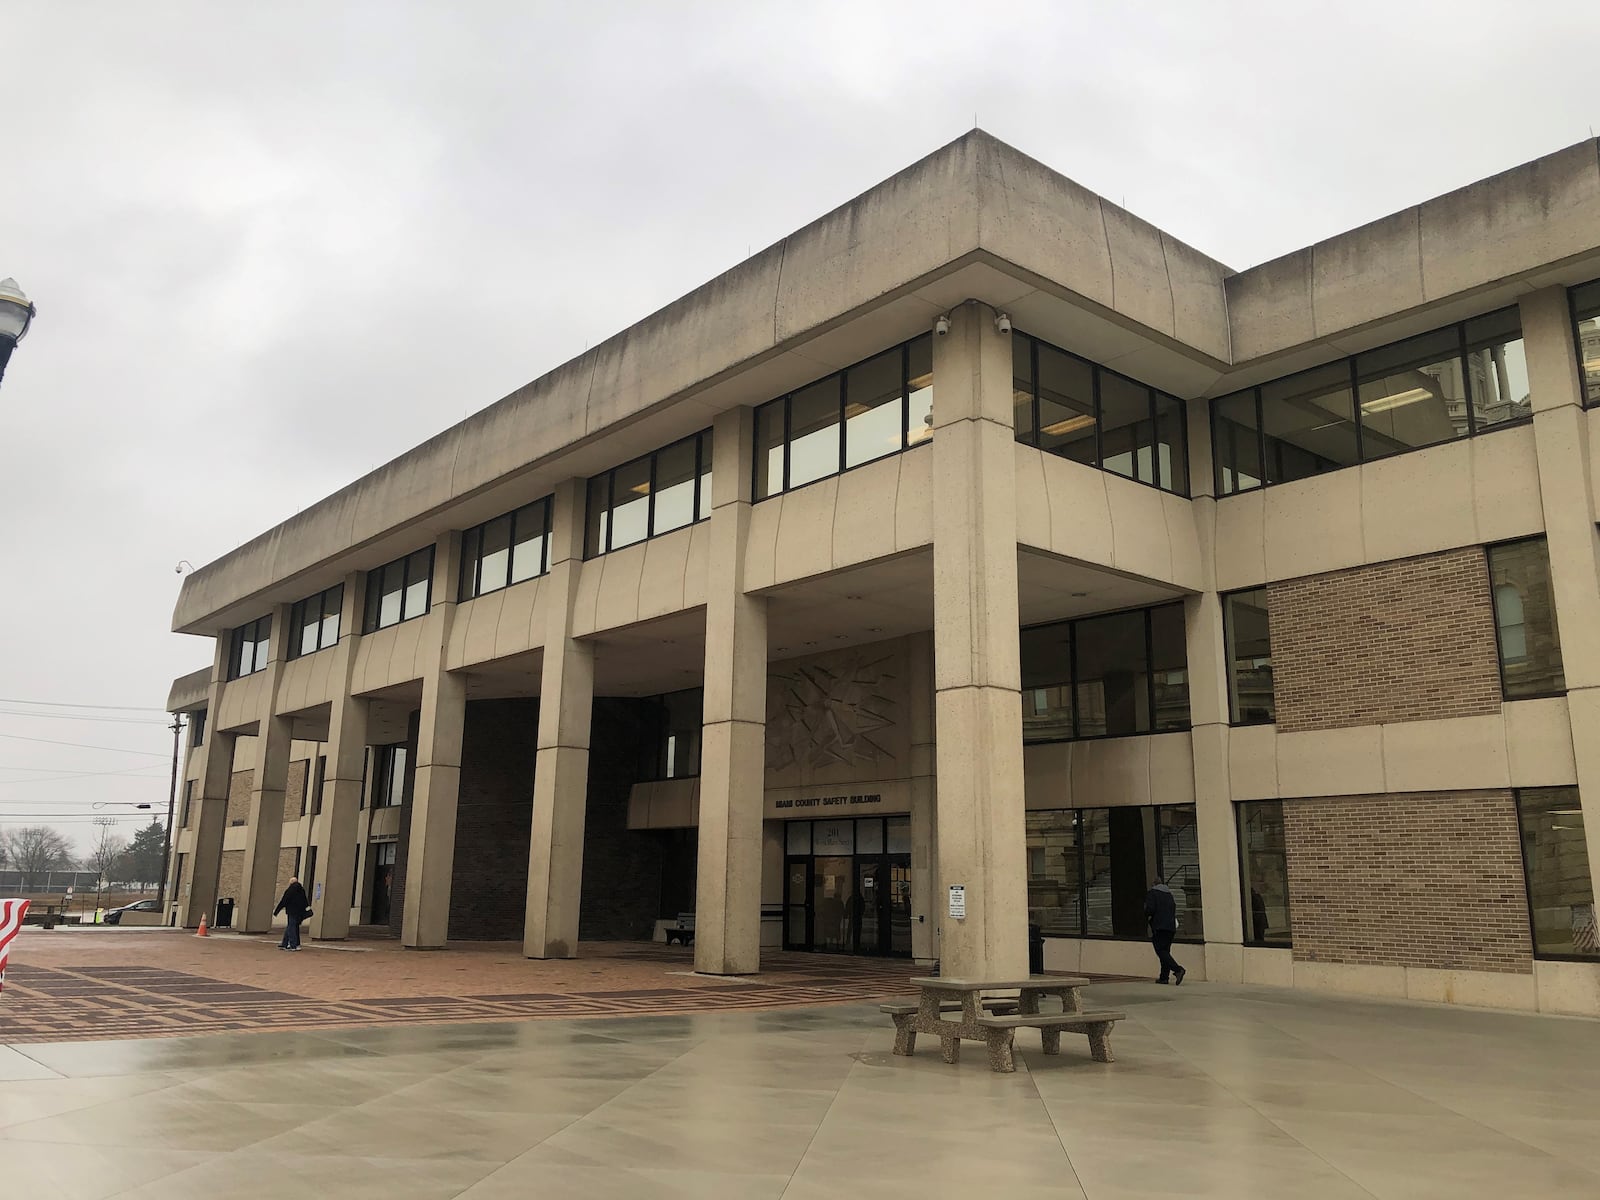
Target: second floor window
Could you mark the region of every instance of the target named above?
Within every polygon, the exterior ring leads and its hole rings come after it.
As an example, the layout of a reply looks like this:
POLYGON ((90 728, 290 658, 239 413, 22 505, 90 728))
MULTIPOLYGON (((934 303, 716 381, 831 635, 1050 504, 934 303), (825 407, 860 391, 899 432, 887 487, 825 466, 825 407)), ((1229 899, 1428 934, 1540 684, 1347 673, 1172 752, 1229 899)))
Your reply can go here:
POLYGON ((341 611, 343 602, 343 585, 339 584, 295 604, 291 610, 289 656, 297 658, 337 644, 340 634, 341 611))
POLYGON ((1275 699, 1267 588, 1257 588, 1223 596, 1225 636, 1229 666, 1230 721, 1234 724, 1269 724, 1275 722, 1275 699))
POLYGON ((544 574, 548 569, 551 501, 546 497, 463 533, 460 597, 463 601, 544 574))
POLYGON ((369 633, 425 614, 430 608, 434 548, 430 546, 369 572, 367 578, 364 632, 369 633))
POLYGON ((587 498, 585 553, 590 557, 632 545, 708 518, 711 508, 712 431, 706 430, 589 479, 587 498))
POLYGON ((232 679, 244 677, 263 669, 267 666, 271 625, 271 617, 263 617, 235 629, 232 634, 228 677, 232 679))
POLYGON ((1503 698, 1508 700, 1557 695, 1566 690, 1546 539, 1539 537, 1487 547, 1503 698))

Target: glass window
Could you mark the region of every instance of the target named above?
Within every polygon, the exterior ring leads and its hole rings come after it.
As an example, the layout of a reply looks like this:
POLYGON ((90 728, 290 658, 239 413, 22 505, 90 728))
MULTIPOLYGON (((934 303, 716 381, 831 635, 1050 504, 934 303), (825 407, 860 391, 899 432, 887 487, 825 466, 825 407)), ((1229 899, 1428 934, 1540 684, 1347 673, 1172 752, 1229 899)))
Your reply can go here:
POLYGON ((190 731, 190 743, 191 749, 203 745, 206 723, 207 709, 200 709, 191 713, 189 717, 190 731))
POLYGON ((932 338, 925 335, 907 344, 907 447, 918 444, 933 436, 933 403, 932 338))
POLYGON ((609 534, 610 472, 591 478, 587 491, 585 549, 586 557, 593 557, 607 551, 609 534))
POLYGON ((1229 666, 1230 721, 1235 724, 1272 723, 1275 719, 1268 595, 1265 588, 1230 594, 1223 598, 1226 642, 1229 666))
POLYGON ((903 450, 904 433, 902 427, 905 411, 902 399, 904 386, 902 349, 897 348, 851 368, 845 373, 845 469, 850 468, 903 450))
POLYGON ((511 549, 511 517, 508 513, 481 526, 477 562, 478 582, 473 594, 480 594, 504 588, 509 580, 511 549))
POLYGON ((1590 406, 1600 405, 1600 279, 1571 290, 1574 318, 1574 332, 1580 367, 1584 382, 1586 404, 1590 406))
POLYGON ((1179 936, 1192 939, 1203 939, 1203 902, 1198 844, 1198 829, 1195 805, 1173 805, 1155 807, 1157 838, 1158 876, 1174 894, 1179 936))
POLYGON ((401 617, 401 604, 404 587, 404 560, 396 560, 375 572, 377 587, 372 586, 373 576, 369 576, 369 597, 374 615, 369 626, 374 629, 397 624, 401 617))
POLYGON ((1566 687, 1552 590, 1546 540, 1541 537, 1487 548, 1499 650, 1502 693, 1507 700, 1561 693, 1566 687))
POLYGON ((1183 605, 1176 604, 1150 610, 1152 660, 1151 665, 1154 694, 1154 727, 1157 731, 1183 729, 1190 727, 1189 691, 1187 679, 1186 634, 1183 605))
POLYGON ((1126 735, 1150 730, 1150 723, 1145 614, 1140 611, 1087 619, 1075 623, 1075 677, 1078 737, 1126 735))
POLYGON ((409 555, 406 561, 406 578, 402 620, 408 620, 423 615, 428 611, 431 588, 431 578, 433 558, 433 546, 409 555))
POLYGON ((1070 622, 1021 630, 1020 644, 1024 743, 1066 740, 1074 736, 1072 704, 1070 622))
POLYGON ((341 617, 344 597, 343 583, 322 593, 320 647, 325 648, 335 645, 339 641, 341 617))
POLYGON ((780 494, 784 489, 784 423, 785 401, 780 399, 764 405, 755 412, 756 431, 753 496, 757 500, 780 494))
MULTIPOLYGON (((1142 939, 1149 935, 1143 909, 1144 898, 1157 875, 1154 809, 1145 807, 1081 810, 1085 885, 1085 926, 1087 935, 1142 939)), ((1180 929, 1181 935, 1188 936, 1190 930, 1180 929)))
POLYGON ((670 779, 697 776, 700 772, 700 755, 703 701, 703 689, 695 688, 667 694, 656 698, 656 726, 643 767, 646 779, 670 779))
POLYGON ((1407 450, 1433 445, 1469 434, 1467 395, 1458 327, 1454 326, 1355 356, 1363 452, 1367 461, 1407 450))
POLYGON ((550 518, 550 500, 544 499, 518 509, 513 515, 514 540, 510 578, 513 584, 544 574, 548 568, 547 555, 550 518))
POLYGON ((339 619, 343 596, 343 585, 341 584, 292 605, 289 649, 291 658, 297 658, 337 644, 339 634, 339 619))
POLYGON ((405 778, 409 758, 408 749, 404 744, 376 747, 378 762, 378 770, 373 802, 375 807, 397 807, 403 803, 405 778))
POLYGON ((792 821, 786 823, 786 853, 793 855, 807 855, 811 853, 811 823, 807 821, 792 821))
POLYGON ((817 821, 812 823, 813 853, 817 855, 850 854, 854 853, 854 822, 848 819, 826 821, 817 821))
POLYGON ((1261 487, 1264 477, 1261 461, 1261 433, 1258 422, 1256 389, 1251 389, 1214 400, 1211 405, 1213 428, 1213 455, 1216 465, 1216 488, 1219 496, 1261 487))
POLYGON ((855 833, 857 854, 877 854, 883 852, 883 821, 879 818, 857 820, 855 833))
POLYGON ((263 617, 235 629, 232 634, 229 663, 229 678, 234 679, 250 675, 265 668, 267 664, 270 641, 271 617, 263 617))
POLYGON ((1096 429, 1093 370, 1089 363, 1042 343, 1036 343, 1038 380, 1038 446, 1043 450, 1086 465, 1094 466, 1097 460, 1096 429))
POLYGON ((653 534, 659 534, 692 524, 696 518, 695 495, 697 479, 696 449, 698 439, 690 439, 667 447, 655 455, 654 506, 651 529, 653 534))
POLYGON ((1483 431, 1496 426, 1529 419, 1531 415, 1531 393, 1518 307, 1512 307, 1466 322, 1464 326, 1466 379, 1474 431, 1483 431))
POLYGON ((698 437, 699 453, 699 471, 697 513, 697 520, 707 519, 711 516, 713 504, 712 477, 713 437, 709 431, 698 437))
POLYGON ((1266 483, 1290 482, 1359 462, 1348 359, 1267 384, 1260 389, 1264 430, 1266 483))
POLYGON ((1155 484, 1161 489, 1181 495, 1188 495, 1186 415, 1184 402, 1174 397, 1155 391, 1156 420, 1155 427, 1155 484))
POLYGON ((1115 373, 1103 370, 1099 372, 1102 428, 1102 466, 1104 470, 1147 483, 1155 484, 1154 451, 1154 430, 1149 389, 1115 373))
POLYGON ((1029 921, 1039 925, 1046 936, 1077 937, 1082 935, 1082 880, 1077 839, 1077 812, 1073 810, 1028 811, 1025 815, 1029 921))
POLYGON ((1585 838, 1584 817, 1577 788, 1522 789, 1515 792, 1535 955, 1592 959, 1600 957, 1593 886, 1585 838))
POLYGON ((1290 905, 1282 803, 1278 801, 1243 802, 1236 806, 1246 943, 1285 946, 1291 945, 1290 905))
POLYGON ((888 852, 892 854, 911 854, 912 846, 911 821, 909 817, 892 817, 887 819, 886 839, 888 852))
POLYGON ((370 571, 367 576, 364 631, 368 633, 425 614, 430 606, 433 547, 429 546, 410 555, 370 571))
POLYGON ((651 481, 651 459, 647 457, 616 468, 612 473, 612 502, 610 516, 610 550, 616 550, 647 539, 649 535, 649 512, 651 481))
POLYGON ((794 393, 789 400, 788 488, 795 488, 840 472, 839 416, 840 376, 833 376, 794 393))

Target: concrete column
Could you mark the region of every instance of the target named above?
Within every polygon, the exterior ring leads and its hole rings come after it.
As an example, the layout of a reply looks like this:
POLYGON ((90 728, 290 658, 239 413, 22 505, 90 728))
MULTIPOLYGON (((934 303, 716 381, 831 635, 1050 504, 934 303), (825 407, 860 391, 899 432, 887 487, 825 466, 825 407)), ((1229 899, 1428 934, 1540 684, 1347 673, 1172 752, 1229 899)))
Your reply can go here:
POLYGON ((419 723, 402 916, 402 945, 416 949, 442 949, 447 942, 466 697, 465 676, 445 670, 445 654, 457 598, 459 538, 445 534, 435 545, 433 600, 422 635, 428 658, 419 723))
POLYGON ((526 958, 576 958, 579 931, 589 748, 593 703, 593 646, 572 637, 573 611, 582 566, 585 488, 582 479, 562 482, 553 498, 550 572, 541 585, 551 597, 543 653, 524 938, 526 958))
POLYGON ((1591 470, 1589 415, 1582 408, 1583 382, 1579 372, 1566 290, 1558 287, 1545 289, 1523 298, 1520 305, 1533 411, 1534 434, 1556 612, 1581 804, 1586 811, 1585 825, 1591 878, 1600 877, 1600 533, 1596 527, 1596 489, 1591 470))
POLYGON ((360 627, 362 576, 355 572, 346 578, 338 645, 329 652, 335 656, 330 678, 340 681, 337 696, 331 703, 320 814, 312 820, 318 828, 319 863, 323 886, 322 898, 313 898, 314 915, 309 926, 313 940, 336 940, 348 937, 351 907, 348 899, 353 890, 357 860, 362 786, 371 702, 349 694, 360 627))
POLYGON ((193 824, 191 882, 188 896, 173 895, 179 904, 180 924, 187 928, 196 928, 204 915, 208 922, 214 920, 222 851, 227 825, 227 812, 236 736, 214 728, 227 678, 227 664, 231 640, 225 632, 216 639, 207 713, 209 727, 202 745, 194 752, 198 760, 193 764, 200 781, 192 804, 193 824))
POLYGON ((1216 515, 1207 401, 1190 401, 1188 418, 1192 513, 1201 551, 1204 591, 1186 598, 1184 607, 1199 856, 1203 891, 1203 914, 1208 979, 1238 982, 1242 977, 1242 912, 1237 839, 1229 763, 1230 719, 1228 676, 1222 605, 1215 583, 1216 515))
POLYGON ((767 605, 764 598, 747 595, 744 589, 745 548, 750 517, 753 441, 753 410, 737 409, 720 415, 714 424, 714 475, 707 591, 703 722, 697 869, 695 959, 697 972, 728 975, 758 972, 760 963, 760 910, 765 772, 765 726, 767 670, 767 605))
POLYGON ((965 918, 951 919, 946 898, 939 898, 941 974, 954 978, 1011 976, 1027 973, 1027 902, 1021 712, 1011 341, 996 331, 991 311, 971 302, 951 312, 951 333, 934 339, 934 477, 940 481, 940 498, 934 507, 934 610, 938 860, 942 888, 964 887, 965 918))
POLYGON ((252 779, 240 889, 240 908, 235 917, 235 927, 246 933, 262 933, 271 928, 277 898, 277 878, 282 839, 283 818, 292 733, 292 720, 274 715, 263 715, 259 723, 258 735, 260 754, 252 779))
POLYGON ((927 964, 939 959, 938 932, 940 890, 938 873, 935 756, 933 657, 932 633, 914 636, 910 641, 908 678, 911 775, 912 956, 915 962, 927 964))

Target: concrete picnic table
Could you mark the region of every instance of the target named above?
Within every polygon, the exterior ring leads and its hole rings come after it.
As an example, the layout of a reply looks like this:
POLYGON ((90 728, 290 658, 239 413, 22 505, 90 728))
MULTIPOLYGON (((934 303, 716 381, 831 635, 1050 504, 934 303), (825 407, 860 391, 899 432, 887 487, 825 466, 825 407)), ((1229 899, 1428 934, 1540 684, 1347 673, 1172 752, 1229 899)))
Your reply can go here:
POLYGON ((984 1041, 991 1046, 991 1065, 998 1069, 1008 1069, 998 1065, 993 1031, 978 1022, 983 1018, 983 992, 1015 992, 1016 1013, 1023 1017, 1039 1015, 1042 996, 1060 997, 1063 1013, 1074 1014, 1082 1012, 1081 988, 1091 981, 1081 977, 1040 975, 1020 978, 980 980, 939 977, 913 978, 910 982, 920 990, 914 1012, 911 1005, 886 1004, 880 1008, 894 1017, 896 1028, 895 1055, 914 1055, 916 1034, 923 1033, 940 1037, 943 1061, 951 1064, 958 1061, 960 1039, 984 1041), (957 1001, 961 1007, 959 1017, 944 1018, 944 1005, 957 1001))

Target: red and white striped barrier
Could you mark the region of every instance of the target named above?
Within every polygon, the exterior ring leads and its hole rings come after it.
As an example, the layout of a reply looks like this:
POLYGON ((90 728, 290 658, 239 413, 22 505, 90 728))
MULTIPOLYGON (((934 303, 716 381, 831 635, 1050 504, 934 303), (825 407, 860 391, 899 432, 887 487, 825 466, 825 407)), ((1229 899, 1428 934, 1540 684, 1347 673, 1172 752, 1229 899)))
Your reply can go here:
POLYGON ((10 943, 22 926, 24 917, 29 907, 29 901, 25 899, 0 899, 0 989, 3 989, 4 974, 9 955, 10 943))

